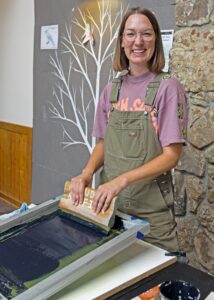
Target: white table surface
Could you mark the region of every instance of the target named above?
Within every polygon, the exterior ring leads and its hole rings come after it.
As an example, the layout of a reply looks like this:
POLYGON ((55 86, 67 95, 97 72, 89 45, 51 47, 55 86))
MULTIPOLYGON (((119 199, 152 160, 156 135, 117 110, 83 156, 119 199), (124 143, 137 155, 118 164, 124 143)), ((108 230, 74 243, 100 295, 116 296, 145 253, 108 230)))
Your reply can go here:
POLYGON ((140 240, 136 240, 136 242, 98 267, 67 287, 50 298, 52 300, 89 300, 98 298, 99 299, 105 299, 105 296, 109 296, 143 278, 144 278, 169 265, 175 261, 175 259, 165 255, 165 251, 140 240))

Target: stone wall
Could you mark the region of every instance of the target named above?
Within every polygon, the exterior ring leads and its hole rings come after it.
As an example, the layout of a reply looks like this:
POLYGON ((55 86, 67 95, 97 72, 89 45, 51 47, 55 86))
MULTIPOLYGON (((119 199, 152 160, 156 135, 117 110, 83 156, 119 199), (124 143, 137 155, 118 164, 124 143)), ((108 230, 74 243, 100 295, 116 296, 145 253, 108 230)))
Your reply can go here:
POLYGON ((189 264, 208 273, 214 274, 214 26, 214 0, 176 0, 176 23, 179 28, 175 33, 173 47, 171 51, 170 66, 170 73, 174 75, 181 81, 184 86, 186 91, 189 110, 189 121, 187 131, 187 145, 183 151, 183 155, 174 173, 176 203, 175 210, 179 233, 179 240, 182 250, 187 252, 189 264))

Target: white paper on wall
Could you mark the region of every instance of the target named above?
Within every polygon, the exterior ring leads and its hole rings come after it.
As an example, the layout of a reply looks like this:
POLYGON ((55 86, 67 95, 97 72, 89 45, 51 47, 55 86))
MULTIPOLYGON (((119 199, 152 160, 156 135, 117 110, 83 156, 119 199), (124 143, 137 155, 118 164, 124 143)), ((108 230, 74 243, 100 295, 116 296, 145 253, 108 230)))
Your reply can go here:
POLYGON ((40 49, 58 49, 58 25, 50 25, 46 26, 41 26, 41 36, 40 49))
POLYGON ((172 48, 173 40, 174 30, 172 29, 170 30, 161 30, 161 34, 162 38, 164 53, 165 61, 165 65, 163 70, 164 72, 168 72, 169 68, 169 59, 170 49, 172 48))

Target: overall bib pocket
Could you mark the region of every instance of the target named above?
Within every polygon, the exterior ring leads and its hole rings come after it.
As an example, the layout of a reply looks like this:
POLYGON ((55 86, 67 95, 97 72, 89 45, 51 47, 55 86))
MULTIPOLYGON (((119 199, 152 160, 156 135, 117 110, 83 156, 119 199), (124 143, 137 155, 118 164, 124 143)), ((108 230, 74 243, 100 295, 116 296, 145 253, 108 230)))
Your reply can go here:
POLYGON ((145 137, 145 133, 144 120, 140 118, 118 118, 114 115, 110 120, 109 124, 106 131, 105 139, 106 143, 105 144, 107 154, 126 160, 127 159, 139 160, 143 161, 146 155, 147 150, 144 145, 145 137))
POLYGON ((146 151, 145 146, 143 142, 145 139, 145 135, 143 123, 141 119, 133 119, 129 119, 123 120, 121 131, 121 140, 123 152, 123 156, 127 158, 135 158, 142 159, 145 157, 146 151))

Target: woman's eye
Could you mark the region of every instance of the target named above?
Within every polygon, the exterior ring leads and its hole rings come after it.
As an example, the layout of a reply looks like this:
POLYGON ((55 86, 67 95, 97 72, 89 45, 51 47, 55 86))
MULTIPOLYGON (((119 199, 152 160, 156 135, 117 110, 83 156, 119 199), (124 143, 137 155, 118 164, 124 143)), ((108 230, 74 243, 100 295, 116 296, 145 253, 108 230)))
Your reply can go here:
POLYGON ((128 38, 129 37, 132 37, 136 34, 132 33, 127 33, 128 38))

